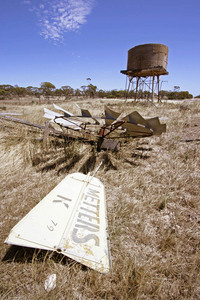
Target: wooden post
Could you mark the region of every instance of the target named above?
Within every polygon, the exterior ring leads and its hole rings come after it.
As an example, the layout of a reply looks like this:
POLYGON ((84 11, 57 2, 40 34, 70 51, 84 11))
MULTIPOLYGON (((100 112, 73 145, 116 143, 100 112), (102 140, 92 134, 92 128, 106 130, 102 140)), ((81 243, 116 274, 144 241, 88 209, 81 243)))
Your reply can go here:
POLYGON ((153 103, 154 95, 154 83, 155 75, 153 75, 152 82, 152 101, 153 103))
POLYGON ((129 78, 128 76, 129 82, 126 96, 126 102, 127 100, 129 91, 131 82, 132 82, 133 77, 129 78))
POLYGON ((159 83, 159 75, 157 75, 157 79, 158 91, 158 102, 161 102, 160 96, 159 83))
POLYGON ((136 102, 138 90, 138 86, 140 77, 137 77, 136 86, 135 100, 136 102))

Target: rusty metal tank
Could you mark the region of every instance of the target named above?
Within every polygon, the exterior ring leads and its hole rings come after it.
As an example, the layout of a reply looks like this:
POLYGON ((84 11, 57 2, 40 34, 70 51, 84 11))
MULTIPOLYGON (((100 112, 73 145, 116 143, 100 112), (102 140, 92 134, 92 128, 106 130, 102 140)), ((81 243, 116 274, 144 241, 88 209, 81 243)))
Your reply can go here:
POLYGON ((156 73, 156 69, 159 75, 166 73, 167 73, 168 52, 168 48, 166 45, 160 44, 142 44, 144 45, 139 45, 132 48, 128 51, 127 71, 135 72, 139 72, 140 71, 144 73, 146 72, 146 75, 150 75, 152 74, 148 74, 148 69, 150 73, 151 73, 153 69, 156 73))

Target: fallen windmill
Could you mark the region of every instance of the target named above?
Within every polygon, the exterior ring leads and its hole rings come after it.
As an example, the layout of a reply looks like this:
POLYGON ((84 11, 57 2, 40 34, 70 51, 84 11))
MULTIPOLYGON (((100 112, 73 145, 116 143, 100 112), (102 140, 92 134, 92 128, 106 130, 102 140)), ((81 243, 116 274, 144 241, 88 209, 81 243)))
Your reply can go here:
POLYGON ((119 143, 119 139, 132 138, 136 138, 149 137, 153 135, 160 135, 164 132, 166 132, 166 124, 161 124, 159 118, 157 117, 145 119, 136 111, 133 112, 124 117, 120 118, 121 113, 112 110, 105 105, 105 115, 100 117, 96 116, 92 116, 90 112, 85 109, 81 109, 81 115, 74 115, 60 107, 54 104, 54 108, 58 110, 63 113, 58 113, 51 110, 45 108, 44 111, 45 112, 44 117, 48 119, 53 123, 58 124, 61 128, 65 130, 65 135, 76 137, 78 139, 89 140, 97 143, 97 149, 108 149, 117 150, 119 143))
POLYGON ((161 124, 158 117, 144 119, 136 110, 124 117, 120 117, 121 113, 113 110, 106 106, 105 107, 105 113, 102 117, 96 116, 92 116, 90 112, 86 109, 82 109, 79 107, 81 111, 81 115, 74 115, 68 111, 54 104, 54 108, 60 112, 57 112, 44 108, 44 115, 43 117, 49 120, 45 125, 40 125, 16 118, 7 114, 0 114, 0 119, 6 120, 6 121, 19 123, 26 126, 42 130, 43 132, 43 139, 46 139, 48 135, 64 138, 65 137, 72 140, 79 140, 85 142, 89 142, 97 145, 98 150, 104 149, 105 150, 118 150, 121 139, 149 137, 153 135, 160 135, 164 132, 166 132, 166 124, 161 124))
MULTIPOLYGON (((13 228, 5 241, 8 244, 53 251, 60 253, 86 266, 102 273, 108 273, 111 268, 111 259, 107 229, 107 222, 105 196, 104 185, 96 178, 90 174, 86 175, 79 173, 74 173, 67 176, 18 223, 13 228)), ((161 124, 158 117, 145 119, 137 112, 135 111, 124 117, 120 118, 120 113, 114 111, 106 106, 104 117, 92 116, 88 110, 81 109, 81 116, 76 116, 56 105, 53 107, 61 112, 59 113, 44 108, 44 117, 50 120, 45 126, 38 125, 9 116, 1 115, 3 119, 40 129, 44 131, 44 137, 47 133, 57 136, 83 140, 96 143, 99 149, 116 149, 120 138, 134 138, 147 137, 157 134, 159 135, 166 131, 166 124, 161 124), (51 124, 57 124, 59 129, 55 129, 51 124)))

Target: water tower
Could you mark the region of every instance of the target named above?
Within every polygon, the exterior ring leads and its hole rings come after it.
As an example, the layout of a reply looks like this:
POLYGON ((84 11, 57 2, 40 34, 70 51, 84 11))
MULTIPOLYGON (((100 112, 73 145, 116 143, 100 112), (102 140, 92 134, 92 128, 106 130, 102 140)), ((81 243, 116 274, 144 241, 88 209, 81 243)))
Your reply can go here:
POLYGON ((168 46, 161 44, 146 44, 142 45, 138 45, 133 48, 131 48, 128 52, 127 70, 122 70, 121 73, 126 75, 129 81, 128 87, 126 86, 127 91, 129 91, 132 84, 132 88, 135 92, 135 100, 137 99, 139 90, 148 90, 151 94, 153 102, 154 92, 157 88, 158 101, 160 101, 159 93, 160 89, 160 76, 168 74, 167 70, 168 54, 168 46))

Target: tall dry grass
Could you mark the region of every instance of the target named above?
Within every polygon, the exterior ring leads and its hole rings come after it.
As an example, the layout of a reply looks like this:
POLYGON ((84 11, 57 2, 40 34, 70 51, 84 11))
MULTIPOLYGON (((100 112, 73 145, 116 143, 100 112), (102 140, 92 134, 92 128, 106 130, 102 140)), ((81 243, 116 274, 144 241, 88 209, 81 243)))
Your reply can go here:
MULTIPOLYGON (((119 153, 105 152, 97 153, 93 146, 77 142, 72 142, 50 138, 43 144, 41 132, 29 132, 24 126, 3 122, 0 134, 1 198, 1 253, 1 261, 0 265, 1 277, 0 291, 1 299, 144 299, 200 299, 200 238, 199 234, 200 224, 199 195, 200 187, 200 143, 197 139, 186 143, 185 135, 189 136, 194 128, 190 126, 193 120, 200 118, 200 102, 181 103, 185 110, 178 104, 163 103, 155 106, 149 103, 142 103, 115 101, 110 101, 110 107, 125 114, 137 109, 143 116, 160 116, 167 125, 167 132, 160 137, 156 136, 137 140, 123 141, 119 153), (113 265, 112 273, 105 275, 95 272, 59 254, 18 247, 10 247, 3 243, 12 227, 69 173, 80 171, 86 173, 95 169, 103 158, 104 164, 96 175, 105 185, 107 204, 109 232, 113 265), (57 275, 56 288, 47 294, 44 288, 44 282, 48 275, 53 273, 57 275)), ((5 105, 8 111, 24 111, 23 118, 36 123, 44 124, 42 106, 37 105, 16 107, 11 105, 5 105)), ((105 100, 79 102, 83 108, 89 108, 96 115, 101 115, 105 100)), ((73 102, 60 105, 74 113, 79 113, 73 102)))

